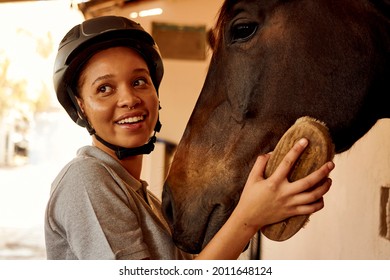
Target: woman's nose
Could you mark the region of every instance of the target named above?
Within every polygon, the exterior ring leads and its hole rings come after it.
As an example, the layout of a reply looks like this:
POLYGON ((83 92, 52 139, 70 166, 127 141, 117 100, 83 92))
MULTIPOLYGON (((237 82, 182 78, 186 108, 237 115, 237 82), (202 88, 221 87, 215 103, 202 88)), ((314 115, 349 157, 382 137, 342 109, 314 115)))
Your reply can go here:
POLYGON ((135 107, 142 102, 141 98, 136 94, 134 92, 132 89, 125 89, 121 91, 119 95, 118 106, 121 107, 125 107, 130 108, 135 107))

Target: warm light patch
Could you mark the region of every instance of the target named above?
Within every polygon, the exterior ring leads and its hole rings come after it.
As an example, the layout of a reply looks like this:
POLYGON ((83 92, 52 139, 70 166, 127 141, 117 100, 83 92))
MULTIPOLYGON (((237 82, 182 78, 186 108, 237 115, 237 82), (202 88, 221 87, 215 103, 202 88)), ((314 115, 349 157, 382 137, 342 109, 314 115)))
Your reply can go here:
POLYGON ((154 16, 161 15, 163 12, 164 11, 160 8, 155 8, 153 9, 143 10, 139 12, 131 12, 129 16, 134 19, 140 17, 154 16))

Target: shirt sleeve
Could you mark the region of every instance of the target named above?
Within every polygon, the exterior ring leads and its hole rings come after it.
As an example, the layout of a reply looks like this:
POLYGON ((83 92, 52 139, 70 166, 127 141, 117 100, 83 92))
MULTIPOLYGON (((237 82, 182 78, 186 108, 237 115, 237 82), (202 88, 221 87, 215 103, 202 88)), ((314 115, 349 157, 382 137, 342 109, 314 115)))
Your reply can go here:
POLYGON ((71 165, 59 181, 56 189, 53 193, 50 207, 52 220, 51 227, 61 233, 68 243, 74 255, 79 259, 142 259, 151 257, 145 244, 140 224, 140 219, 134 203, 132 203, 131 198, 112 177, 107 169, 96 161, 87 159, 71 165))

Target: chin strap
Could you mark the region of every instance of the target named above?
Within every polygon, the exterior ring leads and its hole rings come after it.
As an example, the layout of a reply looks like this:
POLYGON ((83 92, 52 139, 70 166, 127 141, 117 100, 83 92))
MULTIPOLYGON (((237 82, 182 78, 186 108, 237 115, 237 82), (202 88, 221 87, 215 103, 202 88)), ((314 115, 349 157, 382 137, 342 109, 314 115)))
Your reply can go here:
POLYGON ((158 117, 157 122, 154 131, 154 133, 147 143, 141 146, 133 148, 127 148, 115 145, 110 143, 106 141, 96 134, 96 132, 93 134, 97 140, 103 144, 107 147, 114 151, 119 160, 121 160, 128 157, 133 156, 144 154, 150 154, 154 149, 155 145, 154 145, 157 139, 155 135, 156 135, 156 133, 160 131, 162 125, 158 117))
POLYGON ((156 138, 155 134, 151 137, 147 143, 142 146, 133 148, 127 148, 119 146, 117 146, 107 142, 96 134, 94 134, 97 140, 109 148, 114 151, 119 160, 121 160, 128 157, 133 156, 144 154, 150 154, 154 149, 154 143, 155 143, 157 138, 156 138))

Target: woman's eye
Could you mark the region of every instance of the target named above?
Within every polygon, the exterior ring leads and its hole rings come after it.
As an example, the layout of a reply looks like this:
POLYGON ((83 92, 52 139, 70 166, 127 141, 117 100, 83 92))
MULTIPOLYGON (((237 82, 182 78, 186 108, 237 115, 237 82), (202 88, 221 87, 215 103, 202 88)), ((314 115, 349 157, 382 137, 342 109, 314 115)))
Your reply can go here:
POLYGON ((251 38, 255 33, 258 27, 258 24, 256 23, 244 23, 240 24, 237 24, 232 27, 231 34, 232 42, 242 42, 247 40, 251 38))
POLYGON ((100 86, 98 89, 98 93, 102 93, 107 94, 113 92, 113 88, 111 86, 107 85, 102 85, 104 86, 100 86))
POLYGON ((134 87, 142 87, 146 85, 147 83, 148 82, 144 79, 138 79, 134 81, 133 84, 134 87))

